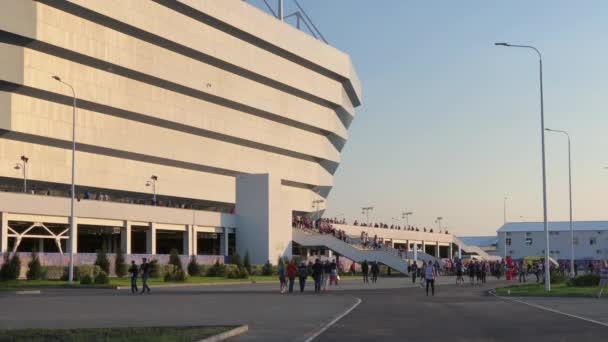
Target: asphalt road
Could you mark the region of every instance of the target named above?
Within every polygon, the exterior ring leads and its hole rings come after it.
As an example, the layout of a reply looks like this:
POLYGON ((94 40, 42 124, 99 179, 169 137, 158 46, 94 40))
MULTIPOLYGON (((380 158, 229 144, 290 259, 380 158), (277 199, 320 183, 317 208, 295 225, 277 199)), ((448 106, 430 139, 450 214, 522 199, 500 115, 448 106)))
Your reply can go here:
MULTIPOLYGON (((252 284, 154 289, 151 296, 131 296, 128 291, 47 289, 39 295, 19 295, 0 294, 0 329, 149 326, 229 325, 249 324, 250 333, 230 341, 305 341, 361 299, 361 304, 318 336, 314 341, 574 341, 602 341, 608 339, 608 327, 487 295, 487 290, 500 284, 492 281, 485 287, 455 286, 451 277, 440 278, 436 297, 426 297, 422 289, 403 278, 381 279, 378 284, 363 284, 359 281, 344 282, 339 289, 320 295, 310 293, 287 295, 278 294, 277 284, 252 284)), ((608 323, 608 301, 579 298, 533 298, 529 302, 608 323)))
MULTIPOLYGON (((435 297, 426 297, 422 289, 390 289, 374 291, 356 291, 339 295, 357 296, 362 299, 362 304, 318 337, 316 341, 459 341, 535 341, 604 341, 608 339, 608 327, 547 311, 488 295, 487 290, 492 287, 478 287, 446 285, 439 286, 435 297)), ((544 304, 556 301, 561 302, 572 300, 577 303, 580 299, 543 299, 544 304)), ((604 309, 608 306, 608 302, 602 300, 601 304, 604 309)), ((608 317, 604 317, 604 322, 608 321, 608 317)), ((597 299, 593 304, 598 305, 597 299)))

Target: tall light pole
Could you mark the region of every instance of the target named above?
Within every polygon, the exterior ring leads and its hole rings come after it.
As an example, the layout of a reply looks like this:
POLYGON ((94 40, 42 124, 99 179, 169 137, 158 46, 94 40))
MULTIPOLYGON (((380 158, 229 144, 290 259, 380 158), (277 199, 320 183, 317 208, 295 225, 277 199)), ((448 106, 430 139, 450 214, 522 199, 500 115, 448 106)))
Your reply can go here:
POLYGON ((157 180, 158 182, 158 177, 154 175, 153 174, 150 178, 150 180, 146 182, 146 186, 151 186, 153 191, 153 201, 155 206, 157 205, 156 186, 157 180))
POLYGON ((406 226, 410 227, 409 226, 409 219, 408 217, 414 213, 412 212, 403 212, 401 217, 406 219, 406 226))
POLYGON ((543 79, 542 56, 539 50, 533 46, 523 45, 514 45, 502 42, 504 43, 494 43, 499 46, 531 49, 535 51, 539 59, 539 69, 540 91, 540 108, 541 130, 541 144, 542 166, 543 212, 545 243, 545 263, 544 268, 545 274, 544 278, 545 282, 545 289, 548 293, 551 289, 550 282, 550 273, 549 234, 547 216, 547 203, 546 180, 545 151, 545 141, 544 118, 544 107, 543 84, 543 79))
POLYGON ((571 254, 570 263, 570 276, 574 278, 574 244, 573 221, 573 217, 572 194, 572 181, 571 174, 572 176, 571 167, 571 140, 569 135, 566 131, 560 130, 555 130, 547 128, 546 127, 546 131, 552 132, 559 133, 566 135, 568 143, 568 164, 569 186, 569 203, 570 237, 570 250, 571 254))
POLYGON ((509 198, 505 196, 503 199, 503 224, 506 224, 507 220, 507 201, 509 198))
POLYGON ((441 223, 443 219, 443 217, 437 217, 435 222, 438 223, 439 228, 441 231, 441 223))
POLYGON ((21 159, 21 163, 17 162, 14 168, 17 170, 23 169, 23 192, 27 194, 27 164, 29 160, 29 158, 23 155, 22 155, 20 159, 21 159))
POLYGON ((68 281, 70 285, 73 283, 74 253, 73 248, 75 236, 74 227, 74 210, 75 188, 75 156, 76 144, 75 140, 76 124, 76 94, 73 86, 65 82, 59 76, 52 76, 53 79, 67 86, 71 89, 73 97, 72 126, 72 157, 71 180, 70 206, 69 235, 69 244, 68 248, 69 254, 68 281))
POLYGON ((369 218, 369 212, 373 210, 375 208, 372 206, 368 207, 363 207, 362 210, 362 214, 366 215, 367 219, 367 223, 369 224, 370 223, 369 218))

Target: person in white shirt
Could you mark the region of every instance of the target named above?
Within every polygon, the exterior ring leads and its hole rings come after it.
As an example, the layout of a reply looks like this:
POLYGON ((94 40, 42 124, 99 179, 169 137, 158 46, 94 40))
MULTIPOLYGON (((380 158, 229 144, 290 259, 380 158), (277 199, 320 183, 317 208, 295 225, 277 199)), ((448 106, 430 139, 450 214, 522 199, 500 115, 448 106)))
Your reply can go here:
POLYGON ((426 294, 428 297, 429 293, 429 285, 431 288, 432 296, 434 296, 435 289, 434 286, 434 281, 437 276, 437 272, 431 261, 429 261, 427 265, 424 266, 423 270, 424 278, 426 281, 426 294))

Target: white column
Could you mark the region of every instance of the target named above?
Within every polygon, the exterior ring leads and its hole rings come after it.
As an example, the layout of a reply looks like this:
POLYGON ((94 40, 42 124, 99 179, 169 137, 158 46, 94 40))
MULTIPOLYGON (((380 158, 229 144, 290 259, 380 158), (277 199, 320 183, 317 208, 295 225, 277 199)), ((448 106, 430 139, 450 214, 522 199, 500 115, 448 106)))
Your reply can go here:
POLYGON ((191 244, 190 242, 191 230, 192 225, 185 225, 186 229, 183 233, 183 255, 188 255, 188 256, 192 255, 191 244))
POLYGON ((126 255, 130 255, 131 253, 131 222, 125 220, 123 226, 121 233, 121 248, 122 252, 126 255))
POLYGON ((224 231, 223 236, 224 237, 223 244, 223 252, 224 256, 229 256, 229 229, 226 227, 224 227, 223 230, 224 231))
POLYGON ((8 220, 7 213, 2 212, 1 214, 0 212, 0 242, 1 240, 0 247, 0 253, 5 253, 7 252, 8 244, 8 220))
POLYGON ((413 256, 414 262, 417 262, 417 243, 414 243, 413 246, 413 256))
POLYGON ((146 232, 146 253, 149 254, 156 254, 156 226, 154 223, 150 223, 149 226, 148 230, 146 232))
POLYGON ((421 246, 421 251, 424 253, 426 253, 426 244, 424 240, 423 239, 421 246))
POLYGON ((194 226, 193 224, 191 227, 191 239, 192 243, 191 244, 192 246, 191 251, 191 255, 197 255, 198 253, 198 235, 195 224, 194 226))
POLYGON ((328 258, 332 258, 333 255, 332 250, 328 249, 328 258))
POLYGON ((453 245, 454 244, 450 243, 448 249, 448 257, 451 261, 453 258, 453 245))
POLYGON ((436 258, 440 258, 440 247, 439 242, 436 242, 435 256, 436 258))
POLYGON ((462 257, 462 249, 460 245, 458 245, 458 258, 461 259, 462 257))
MULTIPOLYGON (((74 221, 73 228, 74 229, 73 236, 74 238, 72 242, 72 250, 74 254, 78 253, 78 218, 76 217, 74 217, 74 221)), ((69 252, 69 239, 68 241, 68 245, 67 247, 69 252)))

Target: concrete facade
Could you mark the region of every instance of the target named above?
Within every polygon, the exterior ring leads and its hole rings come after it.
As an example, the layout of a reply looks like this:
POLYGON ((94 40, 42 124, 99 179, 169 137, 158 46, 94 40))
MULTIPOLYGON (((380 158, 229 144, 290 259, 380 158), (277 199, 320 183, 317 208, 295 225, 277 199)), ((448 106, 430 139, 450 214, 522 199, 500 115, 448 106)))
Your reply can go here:
MULTIPOLYGON (((3 214, 2 251, 7 250, 5 221, 46 222, 58 217, 65 221, 68 208, 65 198, 70 181, 71 158, 72 96, 69 87, 51 78, 56 75, 74 87, 77 96, 76 135, 77 147, 75 180, 79 197, 88 192, 112 194, 109 202, 81 201, 75 206, 77 219, 95 219, 97 225, 118 227, 126 232, 118 244, 126 251, 131 251, 131 227, 147 227, 146 253, 156 253, 156 230, 180 231, 184 241, 183 254, 196 254, 197 234, 206 229, 223 235, 227 230, 236 231, 237 252, 257 253, 256 262, 272 261, 290 251, 290 212, 310 212, 312 201, 327 198, 353 116, 361 98, 360 85, 349 56, 275 19, 240 0, 205 1, 93 0, 4 0, 0 14, 0 180, 5 191, 18 191, 23 174, 13 168, 21 156, 28 156, 27 177, 31 189, 50 193, 49 197, 32 196, 27 198, 0 196, 0 210, 3 214), (261 204, 255 194, 238 193, 237 178, 266 177, 266 201, 261 204), (169 207, 184 203, 200 211, 171 208, 145 207, 122 203, 151 198, 151 189, 145 185, 153 174, 158 178, 154 188, 160 202, 169 207), (251 238, 249 229, 266 232, 267 242, 251 238), (266 221, 257 221, 255 210, 272 210, 266 221)), ((221 248, 227 253, 228 239, 222 237, 221 248)))

